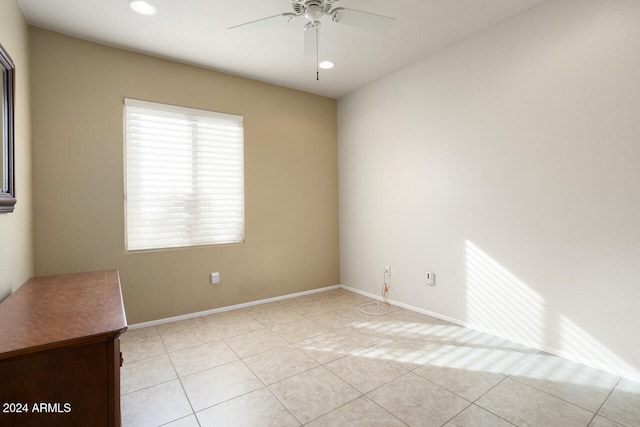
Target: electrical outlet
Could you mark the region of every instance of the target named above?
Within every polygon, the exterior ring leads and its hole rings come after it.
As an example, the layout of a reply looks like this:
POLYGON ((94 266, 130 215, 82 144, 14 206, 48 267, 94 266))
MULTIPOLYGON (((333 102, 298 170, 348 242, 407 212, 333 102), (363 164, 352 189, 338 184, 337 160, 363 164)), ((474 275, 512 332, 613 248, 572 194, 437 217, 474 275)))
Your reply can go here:
POLYGON ((210 273, 210 283, 213 284, 219 284, 220 282, 220 273, 218 272, 214 272, 210 273))
POLYGON ((384 271, 385 275, 389 278, 391 274, 390 266, 388 265, 386 265, 384 269, 384 271))
POLYGON ((429 285, 435 285, 435 273, 431 272, 426 272, 425 278, 425 282, 429 285))

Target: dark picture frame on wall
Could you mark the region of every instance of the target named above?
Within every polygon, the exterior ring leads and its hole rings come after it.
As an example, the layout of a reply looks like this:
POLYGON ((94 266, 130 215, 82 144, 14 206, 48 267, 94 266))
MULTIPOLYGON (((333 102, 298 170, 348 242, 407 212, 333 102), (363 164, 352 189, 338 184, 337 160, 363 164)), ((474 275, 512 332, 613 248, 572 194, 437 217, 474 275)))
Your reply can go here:
POLYGON ((15 184, 15 157, 14 153, 15 149, 15 67, 11 58, 0 43, 0 71, 1 75, 0 84, 0 119, 2 140, 0 150, 0 213, 9 213, 14 211, 14 207, 16 203, 15 184))

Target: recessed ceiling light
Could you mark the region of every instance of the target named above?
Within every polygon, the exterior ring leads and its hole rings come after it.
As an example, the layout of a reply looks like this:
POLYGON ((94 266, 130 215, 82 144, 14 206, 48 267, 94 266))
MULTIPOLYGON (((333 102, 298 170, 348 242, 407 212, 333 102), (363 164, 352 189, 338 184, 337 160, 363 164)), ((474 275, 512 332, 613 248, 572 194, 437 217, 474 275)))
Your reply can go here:
POLYGON ((149 16, 150 15, 156 15, 157 11, 156 7, 150 3, 144 0, 129 0, 129 5, 131 9, 140 14, 149 16))
POLYGON ((325 69, 329 69, 333 68, 335 64, 333 62, 326 60, 324 61, 323 61, 318 64, 320 68, 325 69))

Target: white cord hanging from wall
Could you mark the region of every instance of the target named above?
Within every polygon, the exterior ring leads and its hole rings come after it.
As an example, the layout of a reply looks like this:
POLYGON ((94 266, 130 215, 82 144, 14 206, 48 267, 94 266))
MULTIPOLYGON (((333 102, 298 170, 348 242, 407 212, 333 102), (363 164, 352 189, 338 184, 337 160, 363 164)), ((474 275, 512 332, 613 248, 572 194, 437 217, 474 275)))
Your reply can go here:
POLYGON ((383 306, 378 299, 368 303, 361 304, 359 308, 360 312, 369 315, 375 315, 379 316, 386 315, 389 313, 390 304, 387 298, 388 289, 389 287, 387 283, 388 274, 388 270, 385 270, 383 278, 382 296, 383 306), (373 307, 370 309, 367 307, 373 307))

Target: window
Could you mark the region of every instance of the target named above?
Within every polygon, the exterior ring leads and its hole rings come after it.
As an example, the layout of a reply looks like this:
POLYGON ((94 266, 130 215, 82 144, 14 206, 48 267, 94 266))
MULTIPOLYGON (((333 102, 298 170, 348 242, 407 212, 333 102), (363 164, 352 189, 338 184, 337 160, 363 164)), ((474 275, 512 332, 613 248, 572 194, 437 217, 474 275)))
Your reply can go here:
POLYGON ((128 251, 234 243, 244 242, 243 144, 243 117, 135 100, 125 98, 125 175, 126 245, 128 251))

